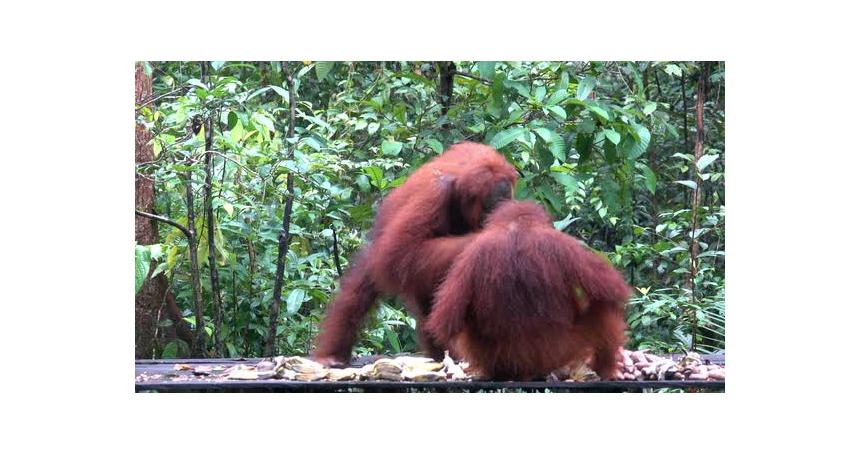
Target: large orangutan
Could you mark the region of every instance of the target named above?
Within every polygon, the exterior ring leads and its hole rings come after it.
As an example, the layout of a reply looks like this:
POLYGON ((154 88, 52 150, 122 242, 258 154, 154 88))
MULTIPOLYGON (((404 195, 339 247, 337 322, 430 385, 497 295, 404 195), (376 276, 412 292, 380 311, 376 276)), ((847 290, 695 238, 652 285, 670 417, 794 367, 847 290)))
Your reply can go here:
POLYGON ((373 229, 368 236, 370 243, 361 249, 352 260, 352 265, 340 281, 340 291, 329 307, 313 355, 316 360, 327 365, 341 365, 349 361, 352 347, 363 320, 380 294, 395 295, 404 299, 408 310, 416 317, 419 341, 423 351, 437 359, 442 357, 445 348, 434 343, 424 329, 424 320, 430 311, 433 293, 458 254, 464 249, 487 215, 501 200, 510 199, 518 175, 512 165, 490 146, 462 141, 418 169, 381 202, 373 229))
POLYGON ((549 216, 538 204, 522 201, 506 201, 490 214, 483 229, 458 257, 436 294, 427 329, 438 343, 452 347, 458 357, 463 357, 483 376, 498 379, 528 380, 543 376, 570 363, 590 359, 592 369, 605 379, 613 377, 616 371, 616 354, 625 341, 624 306, 629 296, 629 287, 619 273, 603 258, 587 249, 576 239, 554 229, 549 216))

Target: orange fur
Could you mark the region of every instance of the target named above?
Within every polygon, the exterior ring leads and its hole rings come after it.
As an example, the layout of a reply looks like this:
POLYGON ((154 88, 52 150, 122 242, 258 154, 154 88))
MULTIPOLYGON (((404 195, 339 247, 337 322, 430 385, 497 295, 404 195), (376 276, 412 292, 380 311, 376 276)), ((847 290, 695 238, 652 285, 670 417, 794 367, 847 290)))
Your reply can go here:
POLYGON ((473 238, 471 233, 479 229, 485 215, 502 199, 509 199, 517 178, 516 171, 505 158, 491 147, 476 143, 464 142, 453 145, 445 152, 417 169, 402 185, 391 192, 381 204, 367 245, 353 258, 352 265, 341 280, 341 289, 329 307, 318 338, 314 358, 331 365, 345 363, 349 358, 352 347, 365 315, 369 312, 380 294, 396 295, 404 299, 407 307, 417 320, 417 329, 422 348, 428 354, 439 359, 444 349, 427 336, 423 319, 429 314, 434 290, 444 277, 455 258, 473 238))
POLYGON ((603 258, 580 245, 579 241, 554 229, 547 213, 537 204, 521 201, 502 202, 490 216, 485 227, 457 258, 436 295, 427 330, 438 343, 451 347, 485 376, 500 379, 534 379, 575 361, 590 359, 592 367, 601 377, 608 378, 615 373, 617 350, 624 345, 624 306, 629 296, 629 287, 618 272, 603 258))

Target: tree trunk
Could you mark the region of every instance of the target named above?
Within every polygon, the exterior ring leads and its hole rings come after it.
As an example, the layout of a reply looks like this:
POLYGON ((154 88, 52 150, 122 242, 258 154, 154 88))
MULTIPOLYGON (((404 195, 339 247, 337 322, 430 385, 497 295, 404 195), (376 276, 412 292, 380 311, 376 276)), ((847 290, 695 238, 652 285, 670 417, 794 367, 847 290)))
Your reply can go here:
POLYGON ((208 262, 210 274, 211 293, 213 313, 215 356, 223 357, 221 334, 221 305, 220 284, 215 246, 215 222, 213 206, 212 181, 213 165, 212 140, 212 121, 210 116, 206 122, 205 138, 206 152, 205 165, 206 169, 205 186, 204 190, 207 230, 208 252, 208 262))
MULTIPOLYGON (((701 202, 701 191, 702 181, 695 165, 703 155, 705 134, 703 118, 705 97, 709 66, 709 62, 702 62, 697 85, 696 106, 696 140, 694 146, 694 159, 692 173, 696 187, 692 190, 691 205, 691 228, 690 251, 690 270, 687 283, 691 294, 691 301, 695 304, 696 299, 695 292, 695 277, 697 273, 697 260, 699 253, 699 246, 696 234, 698 227, 698 213, 701 202)), ((696 345, 696 322, 694 316, 692 335, 692 350, 696 345)))
MULTIPOLYGON (((191 235, 188 238, 188 244, 192 293, 194 301, 195 323, 195 342, 192 346, 192 356, 206 357, 206 341, 204 328, 205 322, 203 307, 197 251, 199 237, 196 231, 196 224, 194 207, 192 172, 190 169, 185 172, 186 188, 186 199, 188 226, 191 235)), ((187 164, 190 168, 194 162, 189 158, 187 164)))
MULTIPOLYGON (((657 93, 654 99, 655 102, 660 102, 662 97, 659 85, 658 71, 654 67, 646 68, 643 84, 646 97, 649 97, 649 86, 648 69, 652 70, 654 75, 654 79, 657 86, 657 93)), ((650 205, 652 220, 652 226, 656 237, 657 227, 659 224, 659 210, 658 201, 655 187, 655 192, 650 195, 650 205)), ((658 144, 651 144, 649 152, 649 166, 652 172, 658 177, 657 180, 659 182, 657 155, 658 144)), ((657 280, 659 261, 655 259, 650 269, 651 282, 656 282, 657 280)), ((655 242, 658 240, 655 237, 655 242)))
POLYGON ((456 71, 456 65, 452 62, 439 62, 437 65, 439 76, 438 91, 437 95, 441 106, 441 111, 442 115, 446 115, 453 98, 454 78, 456 71))
MULTIPOLYGON (((251 239, 252 238, 246 238, 249 257, 248 274, 248 298, 249 305, 253 305, 254 300, 258 298, 256 294, 254 286, 256 267, 256 257, 255 248, 251 239)), ((244 354, 245 356, 249 355, 250 347, 250 325, 252 317, 249 314, 246 320, 243 339, 244 341, 244 354)))
MULTIPOLYGON (((294 198, 294 182, 292 172, 288 172, 287 181, 287 196, 284 209, 282 228, 279 237, 278 256, 273 295, 273 299, 270 305, 269 324, 264 356, 273 356, 276 343, 277 322, 280 311, 286 257, 286 253, 290 243, 291 237, 289 232, 294 198)), ((289 94, 289 123, 287 138, 292 138, 295 133, 295 122, 296 100, 295 88, 292 76, 288 66, 288 62, 283 62, 282 67, 287 82, 289 94)), ((293 156, 293 147, 291 143, 288 147, 287 159, 291 160, 293 156)))
MULTIPOLYGON (((688 128, 687 115, 688 111, 686 95, 686 84, 685 69, 681 69, 681 92, 682 100, 683 122, 684 145, 683 154, 687 155, 690 151, 688 137, 688 128)), ((693 194, 685 189, 684 194, 684 200, 686 200, 688 196, 693 194)), ((692 175, 688 175, 688 180, 692 180, 692 175)), ((692 167, 691 167, 688 174, 692 173, 693 171, 692 167)))
MULTIPOLYGON (((146 281, 135 297, 135 358, 151 358, 160 357, 158 338, 158 322, 168 318, 173 322, 172 326, 162 330, 161 336, 165 342, 178 338, 184 341, 190 346, 193 342, 190 329, 183 319, 171 292, 166 278, 162 273, 155 277, 146 281)), ((135 179, 135 208, 148 213, 154 213, 155 186, 152 180, 136 172, 135 179)), ((151 219, 135 216, 135 241, 142 246, 160 243, 156 222, 151 219)), ((150 143, 150 135, 143 125, 135 124, 135 163, 150 162, 154 160, 154 154, 150 143)), ((145 72, 142 64, 138 63, 135 67, 135 104, 140 105, 152 98, 152 80, 145 72)))
POLYGON ((336 226, 332 223, 333 239, 333 255, 337 273, 339 278, 343 276, 340 260, 338 242, 336 230, 336 226))
MULTIPOLYGON (((212 181, 213 168, 212 125, 212 113, 208 112, 203 122, 204 128, 205 157, 204 161, 205 169, 204 199, 205 221, 207 229, 208 262, 210 278, 214 333, 214 348, 216 357, 223 357, 221 334, 221 297, 215 246, 215 223, 213 206, 212 181)), ((201 80, 206 85, 208 72, 207 62, 200 62, 201 80)))

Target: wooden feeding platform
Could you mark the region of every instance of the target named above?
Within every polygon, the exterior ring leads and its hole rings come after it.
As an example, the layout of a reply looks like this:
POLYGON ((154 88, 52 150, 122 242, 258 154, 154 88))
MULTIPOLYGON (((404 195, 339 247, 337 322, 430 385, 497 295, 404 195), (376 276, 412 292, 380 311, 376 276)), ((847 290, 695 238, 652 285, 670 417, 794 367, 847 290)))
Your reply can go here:
MULTIPOLYGON (((724 392, 725 380, 598 380, 583 381, 561 380, 529 381, 492 381, 480 379, 456 380, 446 380, 423 382, 400 380, 304 380, 271 378, 267 379, 231 379, 222 374, 200 374, 205 371, 229 371, 230 367, 243 368, 256 365, 265 359, 193 359, 135 360, 135 392, 142 392, 653 392, 669 389, 678 389, 688 392, 724 392)), ((706 364, 725 366, 724 355, 702 355, 701 360, 706 364)), ((383 357, 373 356, 355 359, 350 366, 357 368, 369 365, 383 357)), ((666 359, 678 360, 679 355, 667 356, 666 359)))

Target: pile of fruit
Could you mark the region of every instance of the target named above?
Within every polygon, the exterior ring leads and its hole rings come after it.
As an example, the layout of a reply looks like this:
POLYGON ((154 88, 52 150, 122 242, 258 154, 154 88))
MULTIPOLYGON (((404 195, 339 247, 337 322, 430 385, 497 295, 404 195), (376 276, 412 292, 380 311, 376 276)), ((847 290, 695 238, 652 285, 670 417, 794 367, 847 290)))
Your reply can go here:
MULTIPOLYGON (((446 355, 441 363, 425 357, 401 356, 394 358, 382 358, 361 367, 339 368, 329 368, 310 359, 296 356, 288 357, 280 356, 263 360, 255 364, 238 364, 228 368, 221 365, 204 365, 195 367, 185 364, 175 364, 174 371, 190 371, 193 375, 182 375, 175 380, 205 379, 248 380, 263 380, 270 379, 304 381, 396 381, 419 382, 444 381, 467 381, 484 379, 470 371, 468 363, 456 361, 446 355)), ((691 381, 725 381, 725 368, 721 365, 712 364, 693 353, 676 360, 642 351, 631 351, 623 350, 620 357, 618 376, 607 380, 646 381, 672 380, 691 381)), ((583 363, 562 367, 547 376, 546 381, 595 381, 601 379, 583 363)))

